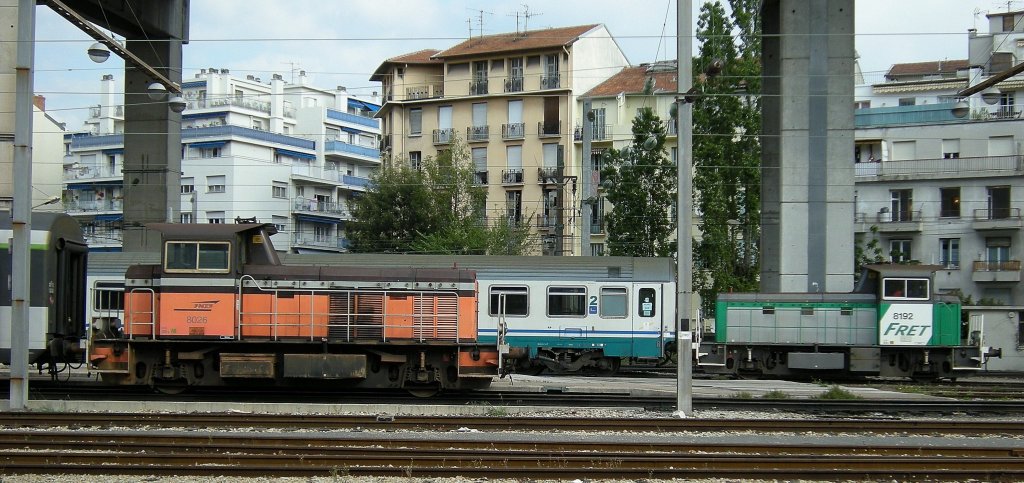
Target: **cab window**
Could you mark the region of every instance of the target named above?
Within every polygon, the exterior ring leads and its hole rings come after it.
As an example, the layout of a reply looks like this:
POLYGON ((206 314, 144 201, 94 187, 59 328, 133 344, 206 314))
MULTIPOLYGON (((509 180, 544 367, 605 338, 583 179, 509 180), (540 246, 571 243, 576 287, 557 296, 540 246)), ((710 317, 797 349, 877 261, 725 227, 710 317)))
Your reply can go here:
POLYGON ((888 300, 927 300, 929 297, 929 279, 915 279, 887 278, 883 280, 883 299, 888 300))
POLYGON ((206 242, 172 241, 165 244, 165 257, 164 270, 170 273, 193 273, 197 272, 220 273, 228 273, 230 266, 230 242, 206 242))

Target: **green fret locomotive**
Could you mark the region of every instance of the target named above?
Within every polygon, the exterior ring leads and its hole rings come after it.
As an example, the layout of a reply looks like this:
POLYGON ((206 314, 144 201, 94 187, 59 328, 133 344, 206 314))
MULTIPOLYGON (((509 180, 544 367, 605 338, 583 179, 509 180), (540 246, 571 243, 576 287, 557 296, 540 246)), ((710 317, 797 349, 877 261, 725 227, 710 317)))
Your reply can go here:
POLYGON ((983 368, 986 357, 999 357, 1001 352, 966 340, 981 340, 976 334, 963 334, 960 301, 954 295, 934 294, 934 271, 941 267, 926 265, 869 265, 864 268, 859 284, 852 293, 765 293, 721 294, 717 301, 713 335, 705 336, 699 347, 698 361, 704 372, 745 377, 795 377, 833 378, 839 376, 869 376, 906 377, 925 380, 968 376, 983 368))

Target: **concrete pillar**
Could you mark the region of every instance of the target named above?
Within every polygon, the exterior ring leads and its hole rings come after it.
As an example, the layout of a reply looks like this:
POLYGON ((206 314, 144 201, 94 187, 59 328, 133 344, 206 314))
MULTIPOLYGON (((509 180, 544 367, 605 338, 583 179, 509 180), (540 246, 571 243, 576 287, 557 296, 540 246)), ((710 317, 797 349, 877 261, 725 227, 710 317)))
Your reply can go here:
MULTIPOLYGON (((147 87, 153 81, 139 69, 125 69, 125 116, 123 188, 124 192, 124 251, 155 251, 160 249, 160 234, 144 229, 146 223, 179 221, 181 160, 181 114, 170 110, 166 100, 155 101, 148 96, 147 87)), ((179 85, 182 78, 181 66, 182 58, 180 41, 175 39, 162 39, 155 42, 132 40, 127 41, 127 49, 179 85)))
POLYGON ((762 234, 761 290, 767 292, 843 292, 852 290, 854 269, 853 190, 854 115, 853 106, 855 52, 854 47, 854 0, 764 0, 762 7, 763 50, 762 63, 763 88, 762 107, 762 234))

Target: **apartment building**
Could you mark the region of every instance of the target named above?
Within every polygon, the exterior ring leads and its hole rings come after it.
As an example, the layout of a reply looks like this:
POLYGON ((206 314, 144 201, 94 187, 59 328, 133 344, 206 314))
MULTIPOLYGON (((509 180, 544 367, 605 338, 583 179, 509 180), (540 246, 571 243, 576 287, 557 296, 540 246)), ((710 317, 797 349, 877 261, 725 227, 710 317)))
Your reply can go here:
POLYGON ((590 220, 583 228, 590 231, 590 255, 604 255, 606 234, 605 213, 614 208, 603 196, 600 173, 602 168, 603 155, 609 148, 622 149, 633 142, 632 123, 640 109, 649 107, 663 120, 667 135, 666 146, 667 154, 674 163, 677 159, 677 123, 671 119, 670 108, 674 102, 677 91, 677 65, 675 61, 666 61, 623 68, 611 77, 580 96, 577 107, 578 117, 574 119, 574 159, 582 159, 583 117, 587 115, 583 108, 583 99, 590 99, 592 115, 591 150, 585 174, 591 176, 592 193, 584 194, 584 198, 595 198, 590 220), (653 84, 653 91, 649 94, 644 92, 645 84, 650 80, 653 84))
MULTIPOLYGON (((295 252, 347 251, 344 225, 351 219, 346 202, 356 192, 365 190, 370 172, 379 166, 379 122, 372 117, 380 103, 349 95, 345 88, 323 89, 309 85, 307 76, 301 70, 293 83, 276 74, 266 82, 252 75, 243 78, 232 76, 227 69, 203 69, 181 85, 188 105, 182 115, 182 158, 180 219, 171 222, 192 223, 227 223, 241 218, 276 224, 279 233, 273 237, 275 248, 295 252)), ((120 251, 121 243, 124 120, 114 77, 107 74, 101 81, 101 103, 91 108, 85 130, 65 135, 64 178, 64 210, 81 221, 92 250, 120 251)))
POLYGON ((968 33, 969 59, 895 64, 881 83, 858 86, 854 160, 855 190, 855 230, 858 244, 863 248, 874 240, 886 260, 943 265, 936 277, 937 291, 960 292, 974 301, 1012 305, 1024 303, 1024 289, 1021 285, 1021 260, 1024 255, 1024 240, 1021 235, 1024 200, 1024 124, 1020 108, 1024 78, 1018 75, 997 84, 995 89, 965 99, 962 105, 956 93, 1016 65, 1024 55, 1024 11, 988 15, 990 34, 968 33))
POLYGON ((444 50, 423 50, 386 59, 376 70, 370 80, 381 82, 385 101, 377 116, 382 122, 384 162, 405 162, 413 166, 449 147, 456 136, 467 143, 479 183, 487 186, 486 217, 491 221, 502 217, 514 223, 532 223, 531 229, 541 242, 540 253, 550 255, 580 255, 580 218, 582 166, 570 122, 580 118, 578 98, 629 64, 605 26, 595 24, 474 37, 444 50))
MULTIPOLYGON (((34 211, 60 211, 60 199, 62 183, 62 140, 64 133, 64 125, 55 119, 46 112, 45 97, 36 95, 33 99, 32 164, 31 205, 34 211)), ((13 172, 14 150, 13 133, 7 142, 0 142, 0 210, 11 210, 13 206, 14 188, 13 172)))

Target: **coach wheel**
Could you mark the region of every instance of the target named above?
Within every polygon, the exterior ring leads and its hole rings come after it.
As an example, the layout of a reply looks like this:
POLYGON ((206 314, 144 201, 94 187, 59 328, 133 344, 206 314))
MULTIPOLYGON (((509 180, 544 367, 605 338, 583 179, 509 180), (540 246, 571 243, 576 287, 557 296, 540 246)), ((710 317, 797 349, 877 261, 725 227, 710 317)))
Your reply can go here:
POLYGON ((613 375, 619 370, 621 362, 619 358, 611 357, 601 357, 596 362, 597 375, 608 376, 613 375))
POLYGON ((440 391, 440 387, 437 385, 419 385, 415 386, 406 386, 405 388, 412 396, 420 398, 428 398, 437 395, 440 391))
POLYGON ((188 389, 188 385, 183 381, 179 382, 163 381, 161 382, 156 382, 153 387, 156 392, 166 395, 178 395, 184 392, 188 389))

